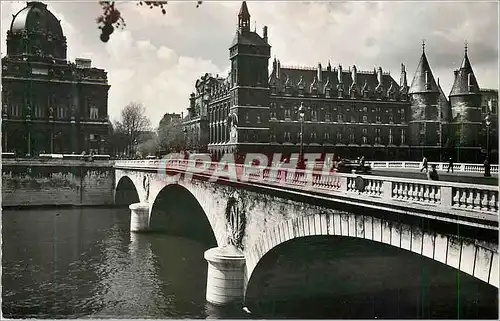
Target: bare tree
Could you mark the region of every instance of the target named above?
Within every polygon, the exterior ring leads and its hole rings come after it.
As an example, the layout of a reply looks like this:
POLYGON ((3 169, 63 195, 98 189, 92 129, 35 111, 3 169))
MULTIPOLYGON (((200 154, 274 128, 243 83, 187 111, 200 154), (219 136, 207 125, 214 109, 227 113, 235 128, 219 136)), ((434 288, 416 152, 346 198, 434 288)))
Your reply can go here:
POLYGON ((140 143, 138 140, 145 131, 149 131, 151 127, 151 122, 145 114, 145 108, 142 104, 135 102, 131 102, 122 110, 121 115, 121 121, 117 122, 115 127, 122 133, 126 135, 127 139, 128 146, 130 151, 132 146, 140 143))

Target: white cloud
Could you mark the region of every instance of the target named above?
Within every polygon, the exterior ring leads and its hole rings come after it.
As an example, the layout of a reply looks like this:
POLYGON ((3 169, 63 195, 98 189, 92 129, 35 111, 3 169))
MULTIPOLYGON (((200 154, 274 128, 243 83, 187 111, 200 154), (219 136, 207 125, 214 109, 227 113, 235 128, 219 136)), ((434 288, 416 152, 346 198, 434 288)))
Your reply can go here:
MULTIPOLYGON (((406 63, 410 82, 421 53, 421 39, 426 39, 426 51, 435 76, 439 78, 445 92, 449 92, 453 81, 453 70, 462 61, 464 40, 469 41, 469 55, 480 86, 498 88, 498 3, 424 2, 276 2, 249 2, 253 30, 255 20, 260 34, 264 25, 268 25, 272 56, 276 55, 284 65, 316 66, 319 61, 325 65, 330 58, 332 65, 342 64, 346 68, 355 64, 359 69, 368 70, 380 65, 398 81, 400 64, 406 63)), ((165 16, 157 9, 150 9, 129 2, 117 4, 127 23, 125 30, 116 30, 106 45, 100 41, 95 19, 101 11, 97 0, 90 2, 67 3, 51 2, 48 7, 61 21, 68 43, 68 58, 83 57, 93 58, 93 65, 107 70, 111 88, 109 94, 109 113, 114 120, 119 116, 121 108, 131 101, 143 102, 154 125, 167 112, 185 112, 196 79, 207 72, 227 76, 229 66, 228 47, 234 37, 240 2, 205 2, 197 9, 195 1, 169 2, 165 16)), ((5 34, 10 25, 11 15, 24 7, 25 2, 2 2, 2 45, 5 45, 5 34)))

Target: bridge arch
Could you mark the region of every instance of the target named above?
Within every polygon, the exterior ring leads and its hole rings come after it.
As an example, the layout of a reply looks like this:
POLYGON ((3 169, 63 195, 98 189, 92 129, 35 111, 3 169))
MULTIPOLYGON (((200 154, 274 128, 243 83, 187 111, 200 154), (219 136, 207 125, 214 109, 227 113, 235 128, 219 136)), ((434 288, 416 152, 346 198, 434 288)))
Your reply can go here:
POLYGON ((134 183, 130 177, 126 176, 122 176, 117 182, 114 191, 114 203, 117 205, 129 205, 135 203, 139 203, 140 199, 139 193, 134 183))
POLYGON ((249 284, 253 273, 261 259, 270 251, 281 244, 296 238, 325 235, 352 237, 386 244, 418 254, 459 270, 493 286, 498 288, 498 249, 489 248, 475 242, 453 236, 427 232, 418 227, 400 223, 396 223, 373 217, 348 213, 328 213, 324 211, 313 215, 298 217, 280 222, 273 227, 266 229, 251 247, 247 253, 247 279, 249 284))
POLYGON ((173 183, 163 186, 155 195, 154 200, 151 204, 149 222, 149 229, 152 231, 160 231, 179 236, 186 237, 197 240, 212 247, 218 246, 218 242, 217 235, 214 223, 210 219, 210 215, 207 215, 207 210, 200 203, 197 197, 187 188, 180 184, 173 183))

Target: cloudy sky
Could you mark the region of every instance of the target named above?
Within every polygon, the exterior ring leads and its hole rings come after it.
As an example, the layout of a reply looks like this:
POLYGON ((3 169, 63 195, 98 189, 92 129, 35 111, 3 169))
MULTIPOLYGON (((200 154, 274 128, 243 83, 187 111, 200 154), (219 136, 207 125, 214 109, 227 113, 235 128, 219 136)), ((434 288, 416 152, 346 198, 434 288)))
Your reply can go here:
MULTIPOLYGON (((405 63, 411 81, 420 56, 422 39, 426 40, 426 52, 435 76, 439 77, 445 93, 449 93, 453 79, 453 70, 462 62, 465 40, 469 45, 469 55, 480 87, 498 89, 498 2, 451 2, 351 2, 247 1, 253 28, 255 23, 260 34, 264 25, 269 26, 269 37, 272 48, 272 56, 277 56, 284 65, 317 66, 318 61, 325 65, 330 58, 332 65, 342 64, 346 68, 355 64, 361 70, 372 70, 377 65, 390 72, 399 81, 400 64, 405 63)), ((77 57, 91 58, 94 66, 107 69, 110 84, 109 113, 112 119, 118 119, 121 109, 130 101, 142 102, 146 107, 147 113, 155 126, 166 112, 185 112, 189 102, 188 98, 197 78, 207 72, 215 74, 227 75, 229 65, 228 48, 235 33, 241 1, 204 1, 200 8, 196 8, 196 1, 169 1, 167 15, 163 16, 159 10, 138 6, 133 2, 123 2, 118 4, 127 25, 124 30, 114 31, 108 44, 101 42, 95 19, 101 11, 97 0, 82 2, 52 1, 48 7, 62 22, 63 31, 68 39, 68 56, 72 60, 77 57)), ((2 56, 5 51, 5 37, 13 14, 25 6, 25 2, 10 2, 1 0, 2 26, 1 36, 2 56)))

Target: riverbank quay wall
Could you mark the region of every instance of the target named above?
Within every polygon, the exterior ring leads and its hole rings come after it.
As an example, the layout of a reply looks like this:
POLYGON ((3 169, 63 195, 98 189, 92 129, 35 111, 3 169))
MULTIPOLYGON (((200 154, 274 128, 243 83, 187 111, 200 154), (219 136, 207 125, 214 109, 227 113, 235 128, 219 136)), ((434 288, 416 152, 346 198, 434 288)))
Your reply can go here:
POLYGON ((88 162, 81 160, 27 159, 2 159, 2 207, 61 206, 97 206, 113 204, 114 172, 113 163, 109 161, 100 161, 88 162))

